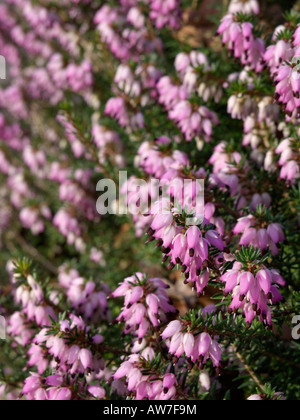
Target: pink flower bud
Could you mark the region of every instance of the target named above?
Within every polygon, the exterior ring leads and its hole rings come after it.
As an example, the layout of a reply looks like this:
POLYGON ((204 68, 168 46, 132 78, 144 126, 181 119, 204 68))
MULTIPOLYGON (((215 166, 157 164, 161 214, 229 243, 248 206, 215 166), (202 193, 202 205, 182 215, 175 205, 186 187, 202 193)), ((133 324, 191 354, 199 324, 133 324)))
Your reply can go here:
POLYGON ((233 230, 234 235, 235 234, 238 234, 243 232, 251 226, 253 222, 252 218, 248 217, 243 217, 238 220, 238 222, 233 230))
POLYGON ((194 250, 198 247, 201 234, 200 230, 197 226, 193 226, 189 228, 186 234, 187 238, 187 241, 189 250, 194 250))
POLYGON ((114 378, 117 380, 122 378, 128 375, 132 368, 132 364, 128 361, 123 363, 122 363, 119 369, 118 369, 114 375, 114 378))
POLYGON ((284 287, 286 284, 285 280, 283 278, 277 270, 274 269, 270 270, 270 271, 272 278, 272 282, 284 287))
POLYGON ((38 389, 41 385, 41 381, 39 376, 35 374, 31 374, 33 375, 31 376, 25 380, 25 384, 23 388, 22 393, 25 394, 31 393, 38 389))
POLYGON ((156 215, 152 224, 151 227, 154 231, 157 231, 169 225, 173 222, 173 217, 172 213, 167 213, 169 214, 162 214, 156 215))
POLYGON ((142 304, 137 304, 135 307, 135 318, 136 324, 140 324, 144 318, 145 317, 146 309, 144 305, 142 304))
POLYGON ((175 237, 173 244, 173 253, 175 258, 179 257, 177 258, 183 259, 183 255, 184 255, 186 251, 187 243, 186 236, 180 234, 175 237))
POLYGON ((239 274, 239 271, 237 270, 231 270, 221 277, 221 280, 227 283, 226 284, 224 291, 226 293, 227 293, 231 292, 237 285, 238 278, 239 274))
POLYGON ((147 332, 148 328, 149 330, 150 325, 148 321, 144 318, 143 319, 138 330, 138 336, 139 338, 143 338, 147 332))
POLYGON ((205 356, 209 350, 211 343, 211 339, 210 335, 206 333, 202 333, 199 338, 199 342, 198 346, 199 354, 205 357, 205 356))
POLYGON ((285 238, 281 225, 277 223, 274 223, 268 226, 268 233, 275 244, 279 242, 283 242, 285 239, 285 238))
POLYGON ((259 247, 263 250, 267 249, 269 239, 268 237, 268 233, 266 229, 260 229, 257 233, 257 239, 259 247))
POLYGON ((37 401, 44 401, 48 400, 48 395, 46 391, 47 390, 45 390, 41 388, 37 390, 34 395, 34 399, 37 401))
POLYGON ((168 390, 174 386, 176 382, 176 378, 174 374, 166 374, 163 381, 163 389, 166 390, 164 389, 168 390))
POLYGON ((144 381, 139 384, 136 391, 136 400, 140 401, 146 399, 147 399, 148 396, 151 390, 151 386, 148 382, 144 381))
POLYGON ((256 278, 258 281, 261 288, 264 292, 267 295, 271 290, 271 284, 272 280, 271 277, 271 273, 268 271, 270 270, 264 269, 266 270, 261 270, 256 274, 256 278))
POLYGON ((103 399, 105 396, 105 391, 102 387, 96 386, 88 386, 87 391, 96 398, 101 399, 103 399))
POLYGON ((210 347, 210 357, 215 367, 219 366, 221 359, 221 350, 219 345, 217 341, 213 340, 210 347))
POLYGON ((88 349, 81 349, 78 356, 81 362, 84 369, 91 368, 92 366, 92 354, 90 350, 88 349))
POLYGON ((98 334, 99 335, 96 335, 92 338, 93 342, 93 343, 98 344, 99 344, 103 343, 104 339, 104 337, 98 334))
POLYGON ((240 285, 240 295, 246 295, 253 285, 254 281, 254 277, 252 273, 250 272, 244 272, 240 275, 239 279, 240 285))
POLYGON ((200 256, 203 261, 208 259, 208 253, 209 255, 208 248, 208 244, 206 240, 202 238, 200 238, 199 242, 198 251, 200 256))
POLYGON ((184 351, 187 357, 189 358, 192 354, 194 350, 195 340, 195 339, 193 335, 194 334, 186 333, 183 338, 183 343, 184 351))
POLYGON ((46 384, 49 386, 59 387, 60 386, 63 384, 63 377, 59 375, 50 375, 52 376, 48 376, 45 380, 46 384))
POLYGON ((152 294, 148 294, 146 298, 146 302, 150 309, 154 314, 157 314, 158 312, 159 299, 156 295, 152 294))
POLYGON ((188 55, 189 54, 181 53, 177 55, 175 62, 175 66, 177 70, 178 71, 180 72, 185 71, 190 64, 190 59, 188 55))
POLYGON ((275 304, 281 301, 283 298, 281 294, 278 289, 278 286, 275 285, 271 287, 272 299, 272 303, 275 304))
POLYGON ((223 251, 225 247, 222 240, 219 235, 214 231, 210 230, 206 233, 205 237, 211 245, 217 248, 221 251, 223 251))
POLYGON ((260 395, 256 394, 254 395, 252 395, 246 400, 251 401, 262 401, 262 397, 260 395))
POLYGON ((69 365, 73 365, 77 360, 79 355, 80 349, 80 347, 76 345, 74 345, 70 348, 69 352, 68 363, 69 365))
POLYGON ((61 388, 56 395, 55 400, 60 401, 66 401, 71 400, 72 396, 72 395, 71 391, 67 388, 61 388))
POLYGON ((178 332, 172 337, 169 349, 170 354, 175 354, 177 350, 181 345, 183 340, 183 334, 179 332, 178 332))
POLYGON ((240 245, 246 246, 247 245, 255 243, 257 238, 257 232, 255 228, 250 228, 246 230, 242 236, 240 241, 240 245))
POLYGON ((251 37, 252 35, 252 33, 253 25, 248 22, 245 22, 243 25, 242 29, 244 37, 251 37))
POLYGON ((137 286, 132 289, 131 295, 129 301, 130 304, 134 304, 140 300, 143 296, 144 295, 144 291, 142 287, 141 286, 137 286))
POLYGON ((181 330, 182 326, 181 322, 177 320, 173 321, 172 320, 165 330, 161 335, 164 340, 168 338, 172 337, 181 330))

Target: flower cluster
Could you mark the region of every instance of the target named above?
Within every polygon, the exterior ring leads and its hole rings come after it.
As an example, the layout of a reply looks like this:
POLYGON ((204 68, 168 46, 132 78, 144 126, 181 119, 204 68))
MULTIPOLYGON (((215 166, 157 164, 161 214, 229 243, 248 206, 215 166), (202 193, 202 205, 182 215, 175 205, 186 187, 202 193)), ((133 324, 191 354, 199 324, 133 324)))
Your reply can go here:
POLYGON ((299 117, 299 111, 298 111, 300 104, 299 99, 300 84, 299 63, 299 54, 298 35, 299 31, 298 28, 290 39, 286 39, 286 36, 284 28, 280 27, 275 30, 274 37, 276 44, 269 47, 265 54, 265 58, 270 68, 271 74, 273 75, 276 85, 276 90, 275 97, 278 102, 283 105, 288 116, 289 117, 299 117))
POLYGON ((100 287, 93 281, 87 281, 81 277, 77 270, 68 270, 67 267, 61 267, 59 275, 59 283, 66 291, 66 295, 68 298, 72 305, 72 309, 76 311, 86 322, 92 321, 96 323, 101 319, 109 319, 110 315, 108 310, 107 297, 110 293, 110 290, 106 284, 100 285, 100 287))
MULTIPOLYGON (((28 275, 25 283, 19 284, 15 291, 15 299, 18 304, 21 304, 23 313, 26 314, 28 321, 34 321, 38 326, 50 325, 50 320, 49 316, 54 318, 55 316, 53 309, 50 301, 49 304, 45 298, 42 288, 32 275, 28 275)), ((54 299, 54 296, 51 298, 54 299)))
POLYGON ((259 219, 258 221, 254 215, 249 215, 249 216, 240 218, 237 223, 233 230, 233 234, 242 234, 239 244, 243 246, 251 245, 259 249, 264 250, 270 249, 274 255, 278 255, 278 249, 277 245, 285 241, 285 236, 283 232, 282 226, 278 223, 272 223, 267 226, 265 220, 262 221, 262 225, 259 219))
MULTIPOLYGON (((163 259, 165 263, 170 257, 169 269, 171 270, 177 266, 181 266, 181 272, 184 273, 186 281, 192 283, 197 290, 197 294, 202 294, 207 286, 210 275, 210 271, 208 267, 209 251, 209 247, 216 247, 221 253, 225 247, 219 234, 214 230, 208 228, 205 220, 201 226, 184 227, 180 222, 180 215, 176 214, 176 207, 172 210, 163 214, 156 214, 148 232, 150 242, 155 239, 158 240, 157 246, 162 247, 163 259)), ((162 204, 159 202, 157 208, 162 204)))
POLYGON ((175 67, 179 75, 183 82, 183 85, 189 95, 190 95, 197 91, 199 96, 207 103, 211 99, 218 103, 219 103, 223 94, 222 86, 217 86, 214 79, 211 66, 206 55, 200 52, 192 51, 189 55, 184 53, 178 54, 175 61, 175 67))
MULTIPOLYGON (((74 379, 69 381, 65 375, 60 374, 43 377, 39 376, 38 374, 32 373, 25 381, 22 393, 26 396, 28 400, 45 401, 59 401, 80 400, 80 394, 84 393, 85 385, 83 381, 78 381, 74 379)), ((87 387, 88 399, 105 399, 105 391, 103 388, 91 385, 87 387)))
POLYGON ((180 7, 181 0, 150 0, 150 18, 154 20, 157 27, 159 30, 165 26, 169 26, 173 29, 179 29, 180 25, 181 10, 180 7))
POLYGON ((177 123, 184 136, 187 141, 191 141, 195 137, 203 138, 207 143, 211 139, 214 125, 218 125, 219 121, 217 114, 208 109, 206 106, 201 106, 189 100, 196 91, 199 96, 203 97, 207 100, 214 95, 217 102, 222 94, 221 90, 217 91, 215 87, 212 88, 204 83, 199 82, 199 87, 197 87, 197 69, 208 73, 209 69, 208 60, 204 54, 193 51, 190 55, 180 54, 176 57, 175 66, 182 80, 182 85, 175 85, 168 76, 160 78, 157 86, 159 97, 159 102, 163 104, 168 111, 169 118, 177 123))
MULTIPOLYGON (((157 43, 161 46, 161 42, 159 39, 151 40, 149 38, 144 15, 140 11, 135 4, 126 4, 116 7, 111 7, 107 5, 103 5, 101 9, 95 14, 94 21, 101 36, 102 41, 106 43, 114 55, 121 60, 127 60, 130 58, 134 58, 137 62, 140 53, 145 52, 151 52, 155 50, 157 43)), ((161 2, 157 0, 158 8, 161 2)), ((168 13, 166 19, 170 19, 168 13)), ((169 12, 165 8, 164 12, 169 12)), ((159 18, 158 13, 155 18, 159 18)), ((156 12, 160 12, 159 8, 156 12)))
POLYGON ((275 304, 281 301, 282 297, 278 289, 280 286, 284 286, 285 282, 277 270, 269 269, 258 260, 254 259, 250 262, 245 263, 245 259, 239 258, 240 261, 235 262, 232 269, 228 271, 221 277, 221 281, 225 283, 224 294, 232 293, 232 301, 229 310, 236 312, 241 309, 246 318, 246 321, 249 327, 256 315, 260 318, 260 320, 268 325, 272 325, 272 312, 268 303, 275 304))
POLYGON ((117 319, 118 322, 125 322, 125 335, 134 332, 141 341, 151 330, 151 328, 157 328, 161 322, 167 322, 167 314, 176 313, 176 310, 170 301, 165 291, 168 286, 159 278, 148 279, 143 273, 136 273, 135 276, 125 279, 123 283, 113 292, 113 297, 119 297, 124 296, 124 307, 117 319))
POLYGON ((231 0, 229 7, 229 13, 235 14, 238 13, 251 14, 251 13, 255 14, 259 14, 260 10, 259 2, 256 0, 248 0, 244 1, 238 0, 231 0))
POLYGON ((299 148, 297 152, 297 144, 299 144, 299 140, 291 139, 293 138, 289 138, 282 141, 276 150, 276 154, 280 155, 279 164, 282 168, 280 173, 280 177, 289 181, 293 182, 300 177, 300 171, 299 148))
POLYGON ((201 370, 203 370, 203 368, 208 359, 210 359, 215 367, 220 366, 221 356, 221 349, 217 341, 205 332, 200 333, 193 332, 185 322, 177 320, 179 321, 172 321, 162 334, 162 338, 165 340, 169 339, 169 353, 179 359, 183 355, 194 364, 199 365, 201 370))
POLYGON ((164 375, 163 379, 159 378, 155 373, 145 374, 142 373, 143 367, 145 370, 146 360, 140 359, 138 355, 131 355, 120 367, 114 375, 116 380, 126 377, 128 389, 132 396, 137 400, 172 400, 176 399, 177 390, 176 388, 177 382, 174 374, 168 373, 164 375))
POLYGON ((128 65, 120 65, 117 70, 114 80, 116 87, 116 93, 118 96, 110 98, 106 104, 105 113, 118 120, 119 124, 124 127, 130 127, 133 131, 144 128, 144 117, 142 113, 138 111, 137 101, 141 102, 143 106, 144 106, 152 102, 153 97, 157 96, 156 89, 156 84, 161 76, 161 72, 153 66, 139 66, 136 68, 134 73, 128 65))
POLYGON ((264 69, 265 65, 264 57, 265 49, 265 42, 260 38, 256 38, 253 34, 253 25, 249 22, 245 21, 245 22, 240 21, 240 15, 229 14, 224 17, 220 26, 218 32, 222 37, 223 44, 228 44, 228 48, 233 54, 235 58, 240 59, 243 66, 247 66, 259 73, 264 69))
POLYGON ((139 148, 138 155, 139 166, 148 174, 162 181, 169 179, 174 179, 179 170, 189 165, 188 155, 178 150, 172 150, 171 145, 171 139, 164 136, 156 139, 154 146, 148 142, 144 142, 139 148), (167 152, 169 148, 170 153, 167 152))

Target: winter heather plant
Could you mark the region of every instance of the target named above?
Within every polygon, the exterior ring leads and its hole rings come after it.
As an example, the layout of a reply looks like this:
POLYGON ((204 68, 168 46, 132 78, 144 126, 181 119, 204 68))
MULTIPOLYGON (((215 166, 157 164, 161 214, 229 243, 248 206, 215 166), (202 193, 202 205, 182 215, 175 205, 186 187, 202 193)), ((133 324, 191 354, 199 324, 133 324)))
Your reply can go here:
POLYGON ((0 333, 0 399, 53 400, 299 400, 300 396, 300 1, 236 0, 3 0, 0 5, 0 244, 1 248, 0 333))

